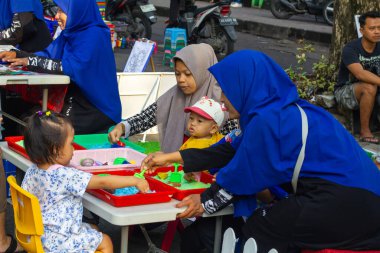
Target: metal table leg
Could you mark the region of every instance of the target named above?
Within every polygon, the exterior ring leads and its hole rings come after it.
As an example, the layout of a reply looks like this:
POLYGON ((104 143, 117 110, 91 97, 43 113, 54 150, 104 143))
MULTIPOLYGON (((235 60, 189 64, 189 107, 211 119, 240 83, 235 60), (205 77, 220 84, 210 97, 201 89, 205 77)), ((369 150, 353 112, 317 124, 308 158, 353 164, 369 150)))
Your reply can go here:
POLYGON ((216 253, 220 253, 221 249, 222 233, 222 216, 217 216, 216 219, 215 230, 214 247, 213 252, 216 253))
POLYGON ((42 111, 46 111, 47 109, 48 92, 48 88, 43 88, 42 104, 42 111))
POLYGON ((129 230, 129 226, 123 226, 121 229, 121 244, 120 253, 127 253, 128 251, 128 238, 129 230))

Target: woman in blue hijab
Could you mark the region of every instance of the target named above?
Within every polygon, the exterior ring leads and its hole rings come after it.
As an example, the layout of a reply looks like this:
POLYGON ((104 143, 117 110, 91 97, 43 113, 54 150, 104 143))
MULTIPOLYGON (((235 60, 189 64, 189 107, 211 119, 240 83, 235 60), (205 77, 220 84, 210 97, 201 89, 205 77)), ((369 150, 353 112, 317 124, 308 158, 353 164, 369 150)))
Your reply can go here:
POLYGON ((201 195, 190 195, 176 206, 181 207, 188 207, 179 217, 188 217, 215 212, 233 202, 236 216, 248 217, 242 231, 245 238, 253 237, 257 243, 259 252, 267 252, 273 247, 279 252, 293 252, 302 249, 319 249, 380 250, 380 171, 354 139, 330 113, 299 98, 296 88, 285 72, 269 57, 259 52, 244 49, 229 56, 209 69, 220 85, 223 91, 222 100, 228 109, 231 118, 239 117, 242 135, 232 142, 201 150, 190 149, 168 154, 152 154, 144 160, 142 167, 153 167, 171 162, 183 162, 185 172, 194 171, 216 167, 220 168, 215 184, 201 195), (279 185, 291 190, 290 196, 264 208, 256 209, 256 204, 252 196, 270 187, 279 185))
POLYGON ((20 49, 27 52, 36 52, 45 49, 52 41, 49 31, 43 17, 43 8, 40 0, 0 0, 0 45, 11 45, 16 46, 20 49))
POLYGON ((104 133, 108 131, 108 128, 121 120, 121 105, 116 76, 116 67, 111 44, 109 29, 102 19, 95 0, 54 0, 59 8, 56 16, 59 26, 63 30, 58 38, 51 43, 45 50, 32 55, 21 52, 9 52, 0 54, 0 58, 11 62, 11 66, 20 65, 27 66, 29 70, 39 72, 64 74, 70 76, 71 82, 66 95, 61 113, 66 115, 72 120, 76 134, 104 133))

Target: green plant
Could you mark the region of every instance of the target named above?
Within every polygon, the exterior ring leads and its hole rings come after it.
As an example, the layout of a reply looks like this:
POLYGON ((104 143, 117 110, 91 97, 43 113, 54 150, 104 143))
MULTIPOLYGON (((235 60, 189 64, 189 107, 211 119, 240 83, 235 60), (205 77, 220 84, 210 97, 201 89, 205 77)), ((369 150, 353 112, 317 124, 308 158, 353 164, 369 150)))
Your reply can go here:
POLYGON ((300 97, 307 100, 312 100, 317 93, 329 93, 333 92, 333 88, 335 83, 335 75, 336 69, 335 65, 329 64, 328 60, 323 54, 317 62, 313 63, 312 72, 308 74, 305 70, 304 64, 308 61, 308 54, 314 52, 315 48, 310 44, 305 43, 301 41, 300 43, 302 47, 297 48, 297 53, 296 55, 297 63, 295 67, 291 66, 285 70, 291 79, 296 85, 300 97))

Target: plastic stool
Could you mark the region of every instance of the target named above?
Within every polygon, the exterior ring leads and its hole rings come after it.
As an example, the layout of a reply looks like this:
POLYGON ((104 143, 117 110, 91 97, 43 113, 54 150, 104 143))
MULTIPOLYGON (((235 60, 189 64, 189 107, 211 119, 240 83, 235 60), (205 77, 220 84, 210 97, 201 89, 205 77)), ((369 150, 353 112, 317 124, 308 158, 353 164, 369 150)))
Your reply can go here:
POLYGON ((264 0, 252 0, 251 5, 252 7, 256 6, 260 8, 261 8, 264 2, 264 0))
POLYGON ((164 40, 165 40, 169 39, 172 43, 172 46, 177 40, 181 39, 185 41, 187 41, 186 30, 181 28, 167 28, 165 29, 165 33, 164 40))
POLYGON ((168 62, 170 67, 174 67, 174 63, 172 59, 173 58, 175 54, 172 54, 170 50, 165 50, 164 53, 163 61, 162 64, 165 65, 166 65, 166 62, 168 62))
POLYGON ((165 30, 164 43, 164 50, 163 65, 165 65, 169 59, 170 67, 172 67, 175 65, 171 59, 173 58, 177 51, 178 51, 187 45, 187 40, 186 31, 185 29, 177 28, 168 28, 165 30))

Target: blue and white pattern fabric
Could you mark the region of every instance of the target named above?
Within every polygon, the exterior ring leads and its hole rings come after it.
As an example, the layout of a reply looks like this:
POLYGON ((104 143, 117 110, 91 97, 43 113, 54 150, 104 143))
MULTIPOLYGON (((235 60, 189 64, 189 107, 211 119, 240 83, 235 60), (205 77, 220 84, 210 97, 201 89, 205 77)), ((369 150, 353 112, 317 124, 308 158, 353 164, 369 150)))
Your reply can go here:
POLYGON ((44 234, 42 237, 42 241, 45 252, 94 252, 102 240, 102 234, 89 226, 91 225, 82 222, 83 211, 82 198, 92 175, 88 173, 69 167, 65 167, 61 165, 52 165, 48 170, 39 169, 36 165, 32 165, 28 170, 22 183, 22 188, 33 194, 38 198, 41 209, 44 227, 44 234))

